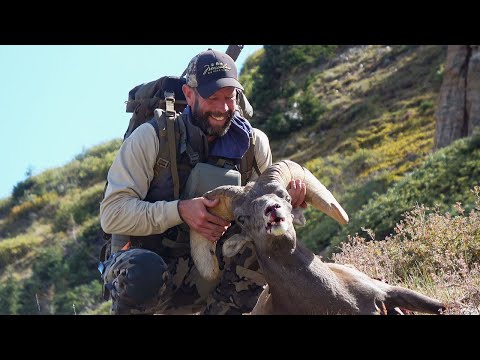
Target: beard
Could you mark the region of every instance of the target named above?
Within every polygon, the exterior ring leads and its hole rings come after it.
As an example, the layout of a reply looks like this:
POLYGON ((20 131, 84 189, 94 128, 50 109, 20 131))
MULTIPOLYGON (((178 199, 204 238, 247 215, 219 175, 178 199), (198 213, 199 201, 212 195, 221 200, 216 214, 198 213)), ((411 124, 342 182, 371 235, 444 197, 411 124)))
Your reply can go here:
POLYGON ((195 104, 192 114, 197 126, 201 128, 204 133, 210 136, 215 136, 220 137, 226 134, 230 128, 231 122, 233 115, 233 111, 230 110, 224 113, 218 112, 211 112, 209 111, 202 113, 200 111, 197 104, 195 104), (214 126, 210 124, 209 120, 209 116, 221 117, 222 116, 226 118, 226 120, 224 124, 220 126, 214 126))

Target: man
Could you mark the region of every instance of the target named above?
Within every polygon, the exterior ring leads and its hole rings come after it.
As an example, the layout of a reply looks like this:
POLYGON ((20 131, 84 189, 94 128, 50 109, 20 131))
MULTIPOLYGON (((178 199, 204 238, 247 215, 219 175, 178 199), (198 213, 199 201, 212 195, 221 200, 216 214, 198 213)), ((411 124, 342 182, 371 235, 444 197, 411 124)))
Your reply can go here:
MULTIPOLYGON (((163 171, 159 176, 154 170, 161 141, 166 141, 165 137, 158 136, 154 119, 137 128, 123 143, 108 173, 108 186, 100 208, 101 225, 105 232, 115 234, 113 239, 124 239, 125 247, 112 246, 112 255, 104 264, 102 276, 112 298, 112 314, 150 313, 172 313, 241 314, 252 309, 264 283, 252 246, 247 246, 233 259, 222 258, 221 246, 225 239, 234 233, 236 227, 209 212, 208 208, 215 206, 218 202, 209 200, 198 194, 189 199, 175 199, 173 192, 173 180, 170 171, 163 171), (219 280, 207 281, 200 276, 191 258, 188 239, 188 229, 193 229, 211 241, 217 243, 217 253, 222 272, 219 280)), ((261 173, 272 163, 272 156, 267 136, 261 131, 253 128, 237 111, 237 90, 244 90, 238 81, 236 63, 226 54, 210 49, 195 56, 188 65, 185 83, 182 87, 188 106, 178 119, 184 125, 177 150, 178 175, 181 194, 185 195, 189 177, 197 162, 228 166, 242 174, 247 174, 247 180, 254 180, 258 175, 251 169, 245 169, 244 158, 250 146, 254 146, 254 156, 261 173), (250 140, 255 132, 255 146, 250 140)), ((290 192, 293 206, 302 205, 305 195, 305 185, 299 181, 294 181, 290 192)), ((217 184, 209 184, 213 188, 223 184, 220 177, 217 184)), ((165 112, 156 112, 156 117, 165 116, 165 112)))

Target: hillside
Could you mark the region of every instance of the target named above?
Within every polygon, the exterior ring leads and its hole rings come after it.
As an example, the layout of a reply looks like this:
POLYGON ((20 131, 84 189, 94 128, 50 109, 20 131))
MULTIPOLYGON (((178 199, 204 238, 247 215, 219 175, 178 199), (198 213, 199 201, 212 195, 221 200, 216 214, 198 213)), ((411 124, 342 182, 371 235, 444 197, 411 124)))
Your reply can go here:
MULTIPOLYGON (((374 222, 364 223, 365 217, 359 218, 361 209, 369 202, 374 206, 377 197, 408 173, 419 167, 433 151, 435 122, 434 116, 435 104, 441 84, 446 51, 446 46, 356 46, 331 49, 329 54, 318 63, 313 63, 309 66, 297 65, 290 77, 284 76, 273 85, 280 89, 289 89, 282 98, 274 99, 265 107, 264 95, 251 90, 250 97, 255 109, 260 108, 267 109, 267 113, 257 113, 254 124, 271 134, 274 160, 288 158, 303 164, 313 172, 334 194, 350 215, 351 219, 350 225, 341 231, 338 225, 328 218, 311 209, 308 213, 308 218, 322 221, 310 221, 306 228, 299 230, 300 237, 316 251, 321 251, 329 247, 325 254, 331 253, 330 244, 338 244, 346 238, 346 232, 353 234, 361 231, 361 226, 374 229, 380 239, 389 234, 400 219, 401 211, 389 216, 389 226, 378 227, 374 222), (286 125, 288 136, 275 125, 279 122, 286 125)), ((247 71, 259 73, 265 64, 261 57, 274 56, 266 46, 263 54, 258 53, 255 61, 248 64, 247 71)), ((411 199, 402 205, 402 211, 415 205, 415 199, 411 199)), ((463 196, 457 200, 473 205, 473 199, 463 196)), ((473 187, 475 177, 470 177, 466 190, 473 187)), ((437 194, 425 193, 427 199, 435 199, 437 194)), ((452 203, 445 199, 445 210, 450 209, 452 203)), ((249 79, 248 75, 242 74, 245 80, 249 79)))
MULTIPOLYGON (((471 192, 480 177, 480 134, 462 140, 434 153, 434 111, 441 83, 447 46, 396 46, 266 46, 248 59, 242 71, 241 80, 256 113, 252 125, 262 128, 270 137, 275 161, 288 158, 305 165, 331 190, 350 216, 351 223, 343 228, 310 207, 307 212, 307 225, 298 231, 300 237, 309 247, 325 256, 331 256, 348 237, 367 229, 379 240, 392 233, 405 212, 414 208, 416 204, 437 205, 440 212, 459 213, 455 203, 460 201, 466 213, 475 208, 475 197, 471 192)), ((108 305, 101 301, 101 285, 97 268, 99 248, 103 245, 98 218, 98 205, 101 200, 108 169, 121 143, 119 138, 89 149, 63 167, 51 169, 17 184, 10 197, 0 200, 0 314, 55 314, 106 313, 108 305)))
POLYGON ((88 150, 63 167, 48 170, 38 175, 30 177, 15 186, 12 196, 0 202, 0 314, 74 314, 93 308, 100 304, 101 285, 97 269, 99 248, 103 245, 98 218, 98 206, 102 197, 107 171, 121 143, 120 140, 115 140, 88 150))

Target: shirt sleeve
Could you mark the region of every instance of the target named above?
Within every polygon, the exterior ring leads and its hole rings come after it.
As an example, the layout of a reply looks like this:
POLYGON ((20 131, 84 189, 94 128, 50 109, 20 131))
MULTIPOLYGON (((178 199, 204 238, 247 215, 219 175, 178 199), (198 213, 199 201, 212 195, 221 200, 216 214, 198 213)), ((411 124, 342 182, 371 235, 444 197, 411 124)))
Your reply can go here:
MULTIPOLYGON (((269 140, 266 134, 258 128, 254 128, 255 136, 255 143, 254 156, 260 171, 262 174, 272 163, 272 154, 271 149, 269 144, 269 140)), ((257 180, 258 176, 255 170, 253 170, 251 178, 250 177, 249 181, 257 180)))
POLYGON ((154 176, 154 167, 159 149, 159 140, 154 128, 150 124, 146 123, 138 127, 123 143, 109 170, 107 178, 108 184, 104 198, 100 205, 100 218, 102 229, 107 233, 142 236, 161 233, 172 227, 182 223, 177 207, 178 200, 172 201, 157 201, 153 203, 144 200, 154 176))

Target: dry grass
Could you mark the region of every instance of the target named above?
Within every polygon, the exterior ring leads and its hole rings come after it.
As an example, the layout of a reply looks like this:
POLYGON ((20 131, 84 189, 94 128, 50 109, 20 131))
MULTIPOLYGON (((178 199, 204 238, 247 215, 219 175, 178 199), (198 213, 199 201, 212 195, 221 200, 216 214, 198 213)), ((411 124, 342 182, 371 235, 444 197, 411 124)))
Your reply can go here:
MULTIPOLYGON (((341 245, 342 252, 333 255, 333 260, 338 263, 353 265, 370 276, 381 279, 391 284, 407 287, 444 301, 448 307, 446 314, 480 314, 480 187, 476 186, 472 191, 476 197, 476 208, 466 215, 460 203, 456 204, 457 215, 439 213, 437 208, 432 209, 419 205, 404 215, 404 220, 397 224, 394 235, 385 237, 384 241, 369 241, 357 234, 341 245)), ((375 240, 375 236, 370 229, 363 229, 369 234, 370 240, 375 240)))

